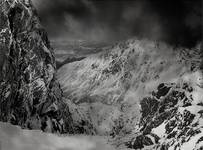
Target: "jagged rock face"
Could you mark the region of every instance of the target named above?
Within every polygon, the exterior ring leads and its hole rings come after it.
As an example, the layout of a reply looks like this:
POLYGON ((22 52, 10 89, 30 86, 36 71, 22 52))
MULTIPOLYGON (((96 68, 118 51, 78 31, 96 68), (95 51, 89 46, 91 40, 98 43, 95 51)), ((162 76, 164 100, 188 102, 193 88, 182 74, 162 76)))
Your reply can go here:
POLYGON ((150 149, 197 149, 203 148, 202 138, 203 136, 203 120, 202 113, 203 107, 200 102, 195 102, 194 97, 193 88, 185 82, 181 85, 173 84, 165 84, 163 83, 158 86, 157 92, 153 92, 153 94, 149 97, 145 97, 141 102, 141 109, 142 115, 135 135, 137 135, 125 144, 130 148, 137 149, 143 149, 141 148, 150 149))
POLYGON ((0 120, 6 122, 10 122, 13 124, 19 125, 24 128, 48 130, 54 132, 66 132, 70 131, 71 123, 71 119, 67 105, 62 101, 62 92, 59 85, 56 80, 55 75, 55 61, 52 49, 50 46, 46 33, 40 24, 35 9, 34 9, 30 0, 1 0, 0 5, 0 82, 0 120))

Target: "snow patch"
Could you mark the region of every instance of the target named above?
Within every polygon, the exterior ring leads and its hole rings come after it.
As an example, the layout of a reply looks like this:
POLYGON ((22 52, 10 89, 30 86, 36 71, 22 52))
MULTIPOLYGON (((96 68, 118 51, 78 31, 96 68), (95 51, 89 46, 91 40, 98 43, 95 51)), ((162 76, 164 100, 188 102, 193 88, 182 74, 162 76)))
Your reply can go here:
POLYGON ((164 121, 162 124, 157 127, 152 129, 152 133, 153 133, 157 135, 158 135, 158 136, 163 138, 165 134, 165 127, 166 125, 164 121))

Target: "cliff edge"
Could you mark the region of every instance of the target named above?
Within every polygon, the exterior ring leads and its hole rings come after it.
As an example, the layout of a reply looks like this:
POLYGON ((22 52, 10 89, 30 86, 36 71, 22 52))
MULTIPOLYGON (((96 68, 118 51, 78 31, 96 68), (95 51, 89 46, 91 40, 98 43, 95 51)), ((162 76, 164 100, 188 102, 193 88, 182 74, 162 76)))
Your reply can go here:
POLYGON ((65 133, 71 131, 71 119, 68 107, 64 102, 62 96, 62 92, 58 83, 55 77, 55 71, 56 67, 52 49, 51 47, 45 31, 41 25, 36 11, 33 6, 30 0, 0 0, 0 19, 1 17, 0 26, 0 121, 9 122, 15 125, 19 125, 23 128, 36 129, 40 129, 44 131, 65 133))

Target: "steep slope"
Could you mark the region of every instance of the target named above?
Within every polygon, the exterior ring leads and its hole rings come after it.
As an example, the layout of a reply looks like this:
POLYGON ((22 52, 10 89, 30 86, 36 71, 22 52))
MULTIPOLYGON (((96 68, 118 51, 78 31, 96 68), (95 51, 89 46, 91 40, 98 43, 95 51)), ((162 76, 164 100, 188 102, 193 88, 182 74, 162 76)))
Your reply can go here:
POLYGON ((58 132, 66 132, 71 131, 71 117, 67 106, 62 99, 62 92, 55 78, 55 61, 52 49, 50 46, 46 33, 40 24, 35 10, 30 0, 1 0, 0 5, 0 61, 0 121, 8 122, 19 125, 24 128, 35 129, 41 129, 45 131, 58 132))
MULTIPOLYGON (((132 86, 134 90, 141 89, 144 84, 146 89, 143 92, 152 90, 161 80, 174 80, 178 76, 184 73, 192 70, 194 71, 198 69, 200 62, 199 53, 199 49, 191 50, 191 55, 189 50, 185 49, 181 50, 176 50, 162 43, 155 43, 148 41, 129 40, 128 42, 121 43, 109 49, 102 53, 93 55, 79 62, 74 63, 67 65, 60 69, 58 73, 59 79, 62 83, 62 87, 67 96, 72 99, 79 104, 85 95, 90 99, 95 96, 99 97, 103 103, 108 103, 110 104, 115 103, 121 99, 125 92, 129 90, 132 86), (68 71, 72 72, 69 75, 68 71), (101 97, 104 96, 104 99, 101 97)), ((141 94, 141 96, 145 93, 141 94)))
POLYGON ((116 45, 115 45, 105 51, 88 57, 78 62, 74 62, 66 65, 59 69, 57 75, 65 95, 69 99, 74 103, 70 110, 73 115, 73 122, 78 125, 78 129, 86 133, 105 135, 111 136, 115 145, 122 150, 126 148, 139 149, 174 149, 174 147, 187 149, 187 144, 193 146, 188 149, 197 149, 202 146, 203 126, 202 118, 203 88, 202 73, 200 69, 201 59, 200 45, 192 49, 178 48, 174 48, 162 43, 154 42, 146 40, 130 40, 116 45))

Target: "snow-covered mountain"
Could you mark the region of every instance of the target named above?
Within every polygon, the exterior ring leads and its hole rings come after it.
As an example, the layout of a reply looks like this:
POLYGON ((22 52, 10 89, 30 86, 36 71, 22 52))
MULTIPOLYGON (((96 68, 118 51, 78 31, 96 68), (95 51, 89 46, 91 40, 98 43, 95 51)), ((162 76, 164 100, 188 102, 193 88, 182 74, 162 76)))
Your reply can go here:
POLYGON ((128 41, 117 44, 97 54, 94 54, 78 62, 69 63, 58 70, 57 76, 70 107, 71 112, 73 117, 73 121, 79 131, 90 134, 109 135, 116 146, 121 149, 127 148, 138 149, 185 149, 183 150, 199 149, 203 148, 203 119, 202 115, 203 107, 203 77, 200 69, 201 59, 201 54, 200 45, 193 49, 179 48, 174 48, 160 42, 154 42, 147 40, 128 40, 128 41))

